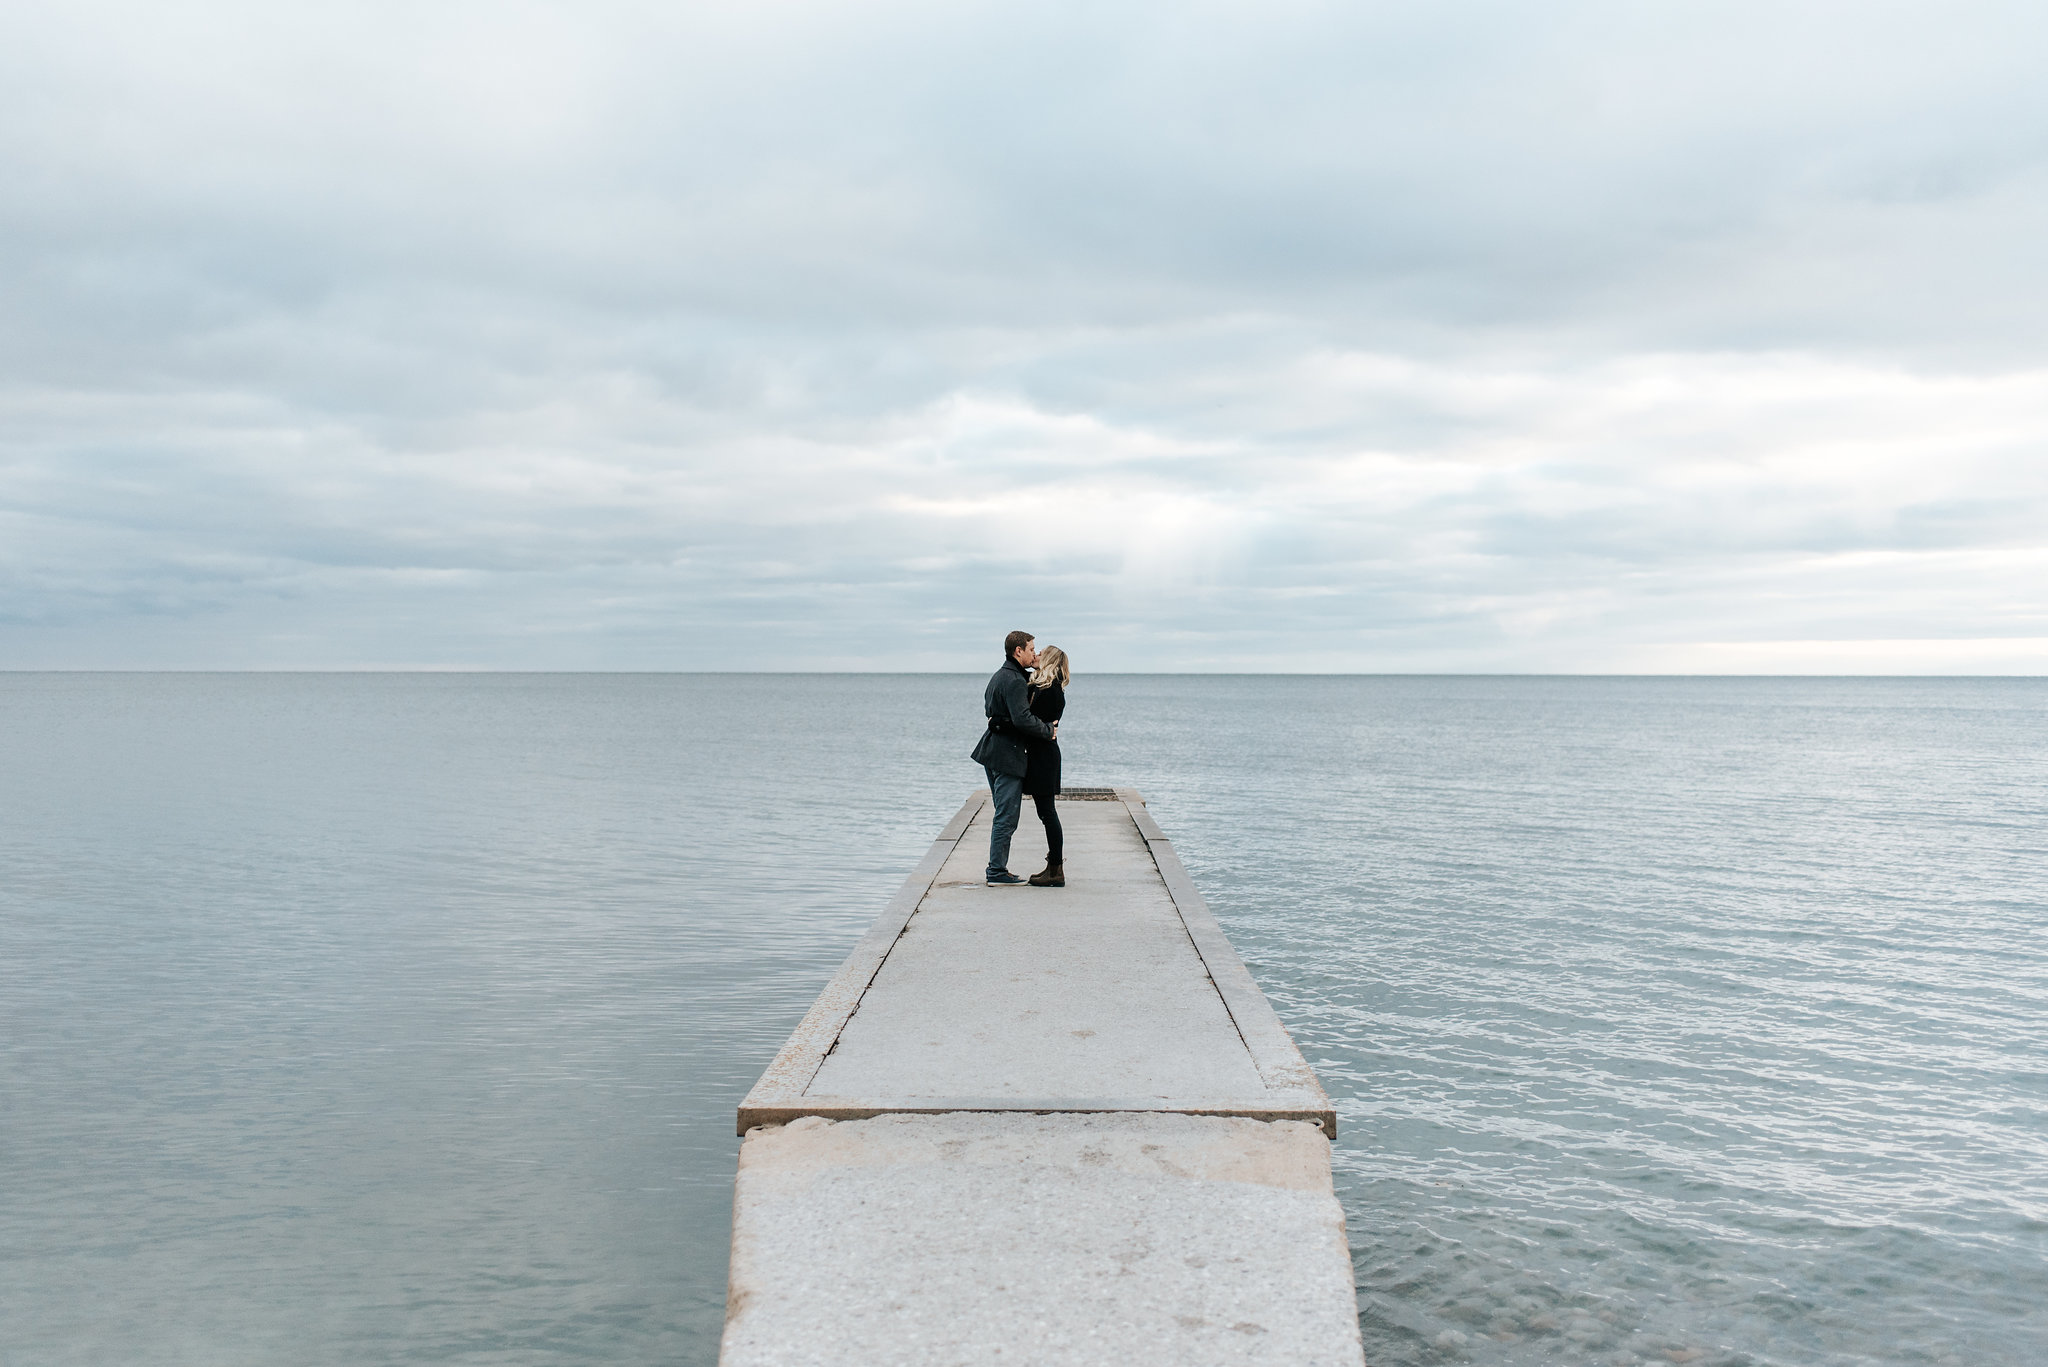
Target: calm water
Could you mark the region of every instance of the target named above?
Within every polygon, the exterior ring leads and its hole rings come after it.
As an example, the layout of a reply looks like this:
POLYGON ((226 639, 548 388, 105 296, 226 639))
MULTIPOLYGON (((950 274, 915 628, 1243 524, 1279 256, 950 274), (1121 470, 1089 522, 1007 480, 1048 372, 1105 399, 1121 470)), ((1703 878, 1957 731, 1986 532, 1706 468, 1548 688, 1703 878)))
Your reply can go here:
MULTIPOLYGON (((0 1363, 712 1363, 721 1315, 736 1101, 978 773, 961 757, 977 728, 979 677, 10 675, 0 675, 0 1363)), ((1070 781, 1138 784, 1340 1108, 1338 1159, 1372 1364, 2048 1364, 2048 682, 1082 677, 1064 729, 1070 781)))

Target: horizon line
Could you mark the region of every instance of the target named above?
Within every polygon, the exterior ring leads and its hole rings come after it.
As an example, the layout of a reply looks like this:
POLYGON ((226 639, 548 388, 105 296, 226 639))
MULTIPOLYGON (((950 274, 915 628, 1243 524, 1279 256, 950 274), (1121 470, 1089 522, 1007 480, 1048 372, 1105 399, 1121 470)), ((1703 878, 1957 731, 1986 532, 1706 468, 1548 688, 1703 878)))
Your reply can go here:
MULTIPOLYGON (((762 677, 979 677, 980 668, 907 670, 855 669, 683 669, 516 668, 410 665, 404 666, 272 667, 0 667, 0 675, 420 675, 619 676, 762 677)), ((1666 671, 1348 670, 1093 670, 1076 677, 1417 678, 1718 679, 2048 679, 2048 673, 1943 673, 1666 671)))

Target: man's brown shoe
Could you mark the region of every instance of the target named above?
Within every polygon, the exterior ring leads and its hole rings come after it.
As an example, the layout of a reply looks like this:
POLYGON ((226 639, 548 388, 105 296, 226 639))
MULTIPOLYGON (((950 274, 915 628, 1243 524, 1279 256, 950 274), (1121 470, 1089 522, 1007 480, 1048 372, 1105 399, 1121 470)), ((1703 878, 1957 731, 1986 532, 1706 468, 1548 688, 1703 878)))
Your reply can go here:
POLYGON ((1054 863, 1049 861, 1045 869, 1039 873, 1031 876, 1028 881, 1030 885, 1040 887, 1063 887, 1065 883, 1062 863, 1054 863))

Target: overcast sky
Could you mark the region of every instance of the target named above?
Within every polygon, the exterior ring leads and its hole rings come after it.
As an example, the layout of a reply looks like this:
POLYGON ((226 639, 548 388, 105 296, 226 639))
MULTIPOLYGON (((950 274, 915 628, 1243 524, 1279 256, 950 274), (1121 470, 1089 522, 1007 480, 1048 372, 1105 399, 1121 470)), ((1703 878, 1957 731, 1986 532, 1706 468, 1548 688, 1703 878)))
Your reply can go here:
POLYGON ((2048 5, 1938 3, 938 4, 101 3, 0 0, 0 667, 982 668, 1015 625, 1068 647, 1080 669, 2041 673, 2048 661, 2048 5))

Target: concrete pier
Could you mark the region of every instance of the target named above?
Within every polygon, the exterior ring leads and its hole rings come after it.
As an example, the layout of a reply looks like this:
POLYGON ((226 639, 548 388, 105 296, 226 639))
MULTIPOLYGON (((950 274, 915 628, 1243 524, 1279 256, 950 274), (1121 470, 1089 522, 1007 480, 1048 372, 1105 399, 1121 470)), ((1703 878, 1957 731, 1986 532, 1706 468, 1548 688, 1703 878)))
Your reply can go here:
MULTIPOLYGON (((963 804, 743 1103, 724 1367, 778 1364, 1122 1363, 1361 1363, 1348 1244, 1331 1183, 1329 1101, 1216 923, 1135 790, 1063 793, 1068 887, 987 887, 982 880, 990 816, 984 791, 963 804)), ((1025 872, 1043 862, 1043 837, 1027 809, 1011 864, 1025 872)))

